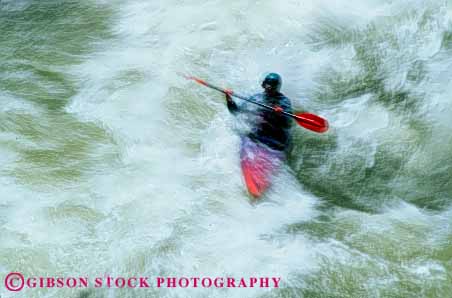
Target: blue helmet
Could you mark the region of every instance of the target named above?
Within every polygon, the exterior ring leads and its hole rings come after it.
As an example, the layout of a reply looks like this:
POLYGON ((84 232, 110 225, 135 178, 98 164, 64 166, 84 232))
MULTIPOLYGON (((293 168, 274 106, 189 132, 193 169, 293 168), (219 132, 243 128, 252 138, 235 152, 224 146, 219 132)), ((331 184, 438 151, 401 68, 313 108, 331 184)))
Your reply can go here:
POLYGON ((267 91, 279 92, 281 88, 282 84, 282 79, 280 75, 276 73, 271 73, 267 75, 263 81, 261 86, 267 91))

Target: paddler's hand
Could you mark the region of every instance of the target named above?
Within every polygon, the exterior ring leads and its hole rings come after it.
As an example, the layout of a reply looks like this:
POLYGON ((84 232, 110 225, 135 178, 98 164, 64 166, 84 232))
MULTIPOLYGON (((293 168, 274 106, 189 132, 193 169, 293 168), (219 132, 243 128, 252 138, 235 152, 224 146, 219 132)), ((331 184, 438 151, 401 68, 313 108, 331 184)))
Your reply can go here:
POLYGON ((225 92, 226 101, 230 103, 232 103, 233 102, 232 97, 233 91, 230 89, 226 89, 225 92))
POLYGON ((282 107, 278 106, 274 106, 276 107, 273 107, 273 109, 276 113, 280 114, 284 111, 282 107))

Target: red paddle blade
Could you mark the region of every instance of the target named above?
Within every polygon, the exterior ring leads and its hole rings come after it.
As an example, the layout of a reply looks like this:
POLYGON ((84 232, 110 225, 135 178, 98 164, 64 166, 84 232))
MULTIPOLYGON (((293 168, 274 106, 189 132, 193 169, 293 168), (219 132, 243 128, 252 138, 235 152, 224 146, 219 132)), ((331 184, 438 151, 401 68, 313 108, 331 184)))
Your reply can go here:
POLYGON ((196 77, 187 77, 187 79, 193 80, 198 83, 203 85, 208 86, 208 84, 203 80, 196 77))
POLYGON ((203 80, 193 76, 189 76, 181 73, 179 71, 178 74, 179 75, 189 80, 192 80, 200 84, 208 86, 207 85, 207 83, 203 80))
POLYGON ((325 119, 321 117, 314 114, 308 113, 296 113, 295 115, 295 119, 298 124, 303 127, 308 129, 319 133, 323 133, 327 131, 329 127, 328 121, 325 119))

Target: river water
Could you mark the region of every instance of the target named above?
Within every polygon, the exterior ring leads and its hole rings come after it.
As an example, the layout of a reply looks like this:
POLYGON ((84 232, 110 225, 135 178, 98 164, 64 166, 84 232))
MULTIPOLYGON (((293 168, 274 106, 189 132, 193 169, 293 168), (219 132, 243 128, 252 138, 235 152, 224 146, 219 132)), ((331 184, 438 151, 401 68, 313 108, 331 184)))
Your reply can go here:
POLYGON ((452 117, 452 1, 355 0, 321 1, 226 1, 210 0, 126 1, 0 0, 0 291, 0 297, 72 297, 76 298, 169 297, 452 297, 452 117), (259 91, 261 77, 269 71, 280 72, 284 81, 283 90, 296 109, 309 110, 330 120, 331 130, 322 136, 299 127, 293 128, 294 140, 288 162, 261 203, 251 204, 241 177, 238 156, 240 139, 235 132, 235 119, 229 115, 221 95, 179 77, 178 72, 189 73, 248 95, 259 91), (27 276, 235 276, 281 276, 281 289, 193 289, 26 289, 15 294, 6 290, 2 281, 9 272, 20 272, 27 276))

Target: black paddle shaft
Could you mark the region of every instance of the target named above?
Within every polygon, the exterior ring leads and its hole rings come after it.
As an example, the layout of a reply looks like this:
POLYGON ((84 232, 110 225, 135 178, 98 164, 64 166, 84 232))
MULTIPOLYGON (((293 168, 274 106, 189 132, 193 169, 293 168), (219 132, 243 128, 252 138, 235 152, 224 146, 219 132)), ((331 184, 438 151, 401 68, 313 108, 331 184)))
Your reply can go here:
POLYGON ((303 114, 304 118, 300 113, 300 115, 296 115, 286 112, 282 110, 278 111, 274 108, 268 105, 256 102, 249 98, 236 93, 231 90, 228 90, 218 87, 198 78, 184 75, 185 78, 196 81, 198 83, 210 88, 231 96, 233 96, 251 103, 262 107, 279 113, 289 117, 294 118, 299 125, 314 131, 322 133, 328 130, 328 122, 324 119, 316 115, 307 113, 303 114))
MULTIPOLYGON (((229 94, 230 95, 246 101, 257 105, 267 109, 275 111, 273 107, 251 100, 250 98, 236 93, 231 90, 226 90, 222 88, 215 86, 202 80, 201 80, 194 78, 196 81, 212 89, 216 90, 225 94, 229 94)), ((290 117, 298 119, 299 118, 295 115, 284 111, 281 111, 280 113, 290 117)))

